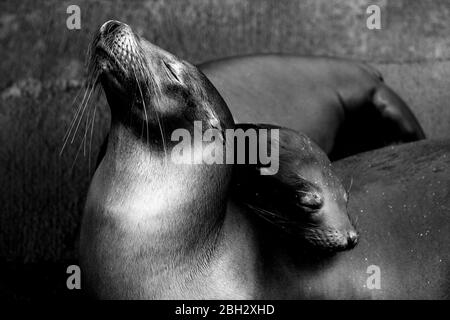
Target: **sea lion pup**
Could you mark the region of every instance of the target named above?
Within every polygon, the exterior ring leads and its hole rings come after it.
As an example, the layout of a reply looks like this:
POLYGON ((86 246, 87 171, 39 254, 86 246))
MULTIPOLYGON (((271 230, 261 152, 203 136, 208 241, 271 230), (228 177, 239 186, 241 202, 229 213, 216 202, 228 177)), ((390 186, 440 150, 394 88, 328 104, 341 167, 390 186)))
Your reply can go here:
POLYGON ((277 54, 268 54, 232 57, 204 63, 199 66, 223 97, 237 122, 252 123, 271 123, 294 129, 305 134, 318 144, 329 156, 332 161, 351 155, 393 144, 415 141, 426 138, 423 130, 408 106, 383 80, 382 75, 376 70, 365 63, 336 58, 316 57, 307 57, 277 54))
MULTIPOLYGON (((331 164, 325 153, 310 139, 305 135, 290 129, 266 124, 239 124, 235 127, 241 129, 248 133, 252 130, 259 137, 256 141, 260 142, 259 135, 262 129, 270 130, 279 129, 279 139, 273 143, 279 144, 278 170, 275 174, 267 175, 262 175, 260 170, 267 170, 260 162, 249 164, 249 157, 245 165, 237 165, 233 181, 234 185, 233 190, 234 197, 246 205, 254 212, 279 229, 300 245, 308 244, 315 249, 320 249, 328 251, 339 251, 353 248, 357 244, 358 234, 349 218, 347 211, 348 194, 341 182, 331 169, 331 164)), ((246 154, 248 154, 250 140, 246 140, 246 154)), ((266 149, 270 150, 273 141, 269 140, 266 149)))

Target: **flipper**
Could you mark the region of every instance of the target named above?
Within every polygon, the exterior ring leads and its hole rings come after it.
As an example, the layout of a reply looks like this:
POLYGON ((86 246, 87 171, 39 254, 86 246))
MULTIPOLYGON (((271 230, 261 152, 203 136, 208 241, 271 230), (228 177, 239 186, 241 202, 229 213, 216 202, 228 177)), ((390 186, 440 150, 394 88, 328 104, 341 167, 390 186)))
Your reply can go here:
POLYGON ((334 146, 332 150, 329 154, 330 159, 334 161, 363 152, 381 148, 389 145, 405 143, 421 140, 426 138, 425 134, 418 121, 404 100, 400 97, 390 88, 382 82, 374 90, 372 95, 366 105, 351 109, 350 113, 348 107, 344 106, 345 114, 345 119, 338 130, 334 146))

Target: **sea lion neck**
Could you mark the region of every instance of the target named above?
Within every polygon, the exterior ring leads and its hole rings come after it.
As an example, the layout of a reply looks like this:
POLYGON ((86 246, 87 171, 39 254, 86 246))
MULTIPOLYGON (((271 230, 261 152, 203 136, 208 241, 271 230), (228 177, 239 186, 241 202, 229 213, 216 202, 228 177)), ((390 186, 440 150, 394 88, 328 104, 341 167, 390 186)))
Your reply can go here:
POLYGON ((98 189, 94 183, 90 188, 91 198, 102 199, 102 210, 108 219, 119 225, 134 226, 132 230, 138 235, 142 221, 152 227, 140 236, 148 238, 147 245, 155 255, 161 257, 151 262, 152 266, 157 269, 167 263, 180 264, 187 263, 186 257, 196 257, 196 261, 203 261, 213 252, 224 222, 228 196, 227 191, 231 176, 231 168, 224 165, 190 164, 178 164, 166 159, 164 153, 154 151, 152 146, 143 145, 127 127, 117 124, 110 128, 106 153, 96 172, 95 182, 100 180, 102 184, 107 186, 102 193, 97 193, 98 189), (171 243, 170 248, 166 247, 165 243, 171 243))

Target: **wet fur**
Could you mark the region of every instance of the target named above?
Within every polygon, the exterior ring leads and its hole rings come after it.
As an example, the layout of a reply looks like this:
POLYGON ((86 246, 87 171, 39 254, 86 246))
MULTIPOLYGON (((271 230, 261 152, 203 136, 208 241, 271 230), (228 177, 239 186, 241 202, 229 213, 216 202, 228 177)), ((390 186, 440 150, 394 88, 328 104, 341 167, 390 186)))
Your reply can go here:
POLYGON ((414 141, 426 138, 424 132, 408 105, 384 82, 380 73, 366 63, 338 58, 301 56, 282 54, 258 54, 226 58, 201 64, 199 68, 204 72, 222 95, 238 123, 243 122, 272 123, 280 126, 294 129, 305 134, 318 144, 329 156, 332 161, 351 155, 389 145, 414 141))

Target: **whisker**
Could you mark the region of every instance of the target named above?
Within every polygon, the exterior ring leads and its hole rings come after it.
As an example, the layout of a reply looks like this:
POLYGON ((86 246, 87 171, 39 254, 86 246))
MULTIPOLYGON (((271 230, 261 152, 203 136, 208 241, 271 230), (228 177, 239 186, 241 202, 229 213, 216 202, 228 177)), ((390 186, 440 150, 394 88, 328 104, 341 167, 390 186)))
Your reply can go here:
MULTIPOLYGON (((71 121, 68 129, 63 138, 63 145, 60 151, 60 157, 70 141, 70 145, 74 142, 79 128, 83 120, 85 113, 87 114, 85 124, 85 131, 82 139, 76 153, 74 161, 71 168, 72 172, 82 147, 83 149, 83 156, 86 156, 87 143, 89 127, 91 131, 89 145, 89 173, 90 171, 90 162, 92 143, 92 139, 97 105, 94 107, 92 119, 89 117, 91 106, 90 101, 93 93, 99 93, 98 86, 98 80, 100 75, 100 71, 97 62, 98 62, 93 52, 95 47, 99 40, 100 34, 96 34, 87 49, 86 54, 85 66, 87 73, 83 86, 79 91, 74 99, 72 105, 77 101, 84 87, 84 94, 72 120, 71 121)), ((97 101, 99 95, 97 95, 97 101)))
POLYGON ((92 143, 94 128, 95 120, 96 116, 96 112, 98 104, 96 103, 94 108, 92 121, 91 124, 91 132, 89 146, 89 156, 88 163, 89 175, 91 175, 91 153, 92 143))
POLYGON ((245 203, 248 207, 260 214, 260 216, 271 222, 273 224, 277 225, 284 224, 282 225, 290 224, 291 221, 282 217, 275 213, 267 210, 260 207, 256 207, 248 203, 245 203))
MULTIPOLYGON (((148 81, 155 93, 155 104, 159 104, 159 97, 160 97, 162 93, 161 88, 158 82, 154 79, 153 78, 148 70, 143 66, 141 66, 140 70, 145 79, 148 81)), ((159 112, 157 107, 153 108, 158 124, 161 137, 161 139, 165 156, 164 159, 165 167, 167 164, 167 151, 164 133, 160 117, 159 116, 159 112)), ((147 88, 148 92, 151 88, 147 88)), ((141 58, 140 61, 143 61, 143 58, 141 58)))
POLYGON ((79 154, 81 150, 81 148, 83 144, 81 142, 80 145, 78 148, 77 152, 75 156, 75 158, 71 167, 70 172, 72 172, 74 168, 79 154))
MULTIPOLYGON (((141 98, 143 110, 144 110, 145 118, 146 130, 147 128, 146 135, 146 143, 148 146, 149 142, 149 134, 148 119, 145 103, 141 87, 136 74, 134 67, 132 68, 135 79, 137 83, 141 98)), ((144 127, 143 125, 142 128, 144 127)), ((141 134, 142 136, 142 133, 141 134)))
POLYGON ((155 110, 155 112, 157 119, 158 125, 159 127, 162 140, 163 147, 165 156, 164 158, 165 166, 167 163, 167 151, 165 139, 164 134, 161 123, 157 110, 155 110))
POLYGON ((86 141, 87 141, 86 137, 88 132, 89 126, 89 120, 90 122, 89 114, 89 110, 87 113, 85 124, 85 131, 83 141, 84 141, 83 150, 83 157, 87 156, 86 155, 86 141))
MULTIPOLYGON (((84 85, 78 90, 78 91, 76 95, 71 104, 71 108, 73 107, 75 103, 83 89, 84 85)), ((69 125, 69 127, 65 134, 63 138, 63 141, 65 141, 67 135, 69 134, 71 125, 74 122, 75 116, 71 121, 69 125)), ((79 110, 79 108, 77 108, 77 111, 76 114, 79 110)), ((86 88, 85 93, 86 95, 87 90, 86 88)))
POLYGON ((350 192, 353 184, 353 176, 351 176, 350 186, 349 187, 347 191, 347 192, 350 196, 350 192))
POLYGON ((87 107, 91 96, 93 91, 94 91, 95 87, 96 86, 91 86, 91 88, 88 96, 85 103, 81 114, 79 120, 72 137, 71 144, 72 144, 76 136, 77 131, 78 131, 79 126, 82 121, 82 119, 84 115, 84 113, 87 107))
POLYGON ((87 94, 89 90, 87 84, 86 87, 84 95, 82 100, 73 118, 65 135, 63 139, 63 145, 60 151, 60 153, 59 155, 61 156, 65 148, 70 136, 74 126, 77 121, 78 117, 83 105, 87 94))

